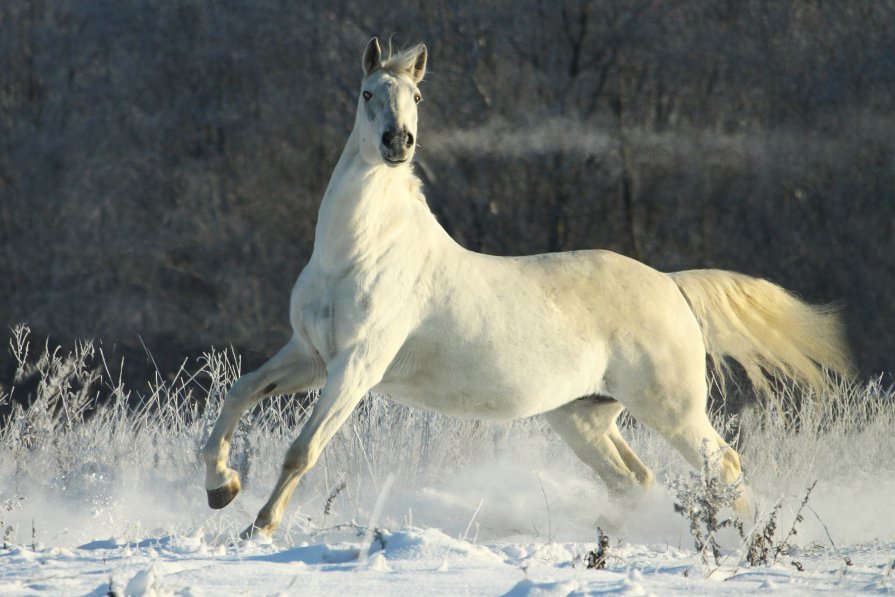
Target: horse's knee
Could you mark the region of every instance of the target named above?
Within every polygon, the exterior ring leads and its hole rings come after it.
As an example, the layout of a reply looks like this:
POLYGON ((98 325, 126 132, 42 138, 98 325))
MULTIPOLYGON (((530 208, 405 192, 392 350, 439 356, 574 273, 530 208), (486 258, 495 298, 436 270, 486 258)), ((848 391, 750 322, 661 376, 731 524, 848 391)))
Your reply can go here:
POLYGON ((283 465, 283 470, 289 472, 298 472, 302 474, 313 466, 316 462, 319 455, 317 451, 306 445, 296 442, 287 451, 283 465))
POLYGON ((251 399, 258 390, 254 387, 257 385, 256 378, 258 373, 254 371, 241 375, 229 390, 225 399, 225 403, 240 403, 251 399))

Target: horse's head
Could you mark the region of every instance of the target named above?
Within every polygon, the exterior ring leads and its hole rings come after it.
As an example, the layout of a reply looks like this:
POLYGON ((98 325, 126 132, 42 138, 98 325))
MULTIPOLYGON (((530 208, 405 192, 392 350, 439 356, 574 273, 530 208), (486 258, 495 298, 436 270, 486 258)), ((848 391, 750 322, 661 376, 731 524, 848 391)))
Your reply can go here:
POLYGON ((421 44, 382 60, 381 49, 377 38, 373 38, 368 43, 363 56, 364 77, 358 101, 358 113, 355 127, 360 133, 360 152, 366 161, 377 164, 384 163, 390 166, 396 166, 412 160, 416 147, 417 121, 417 105, 422 99, 417 85, 424 77, 427 57, 426 47, 421 44))

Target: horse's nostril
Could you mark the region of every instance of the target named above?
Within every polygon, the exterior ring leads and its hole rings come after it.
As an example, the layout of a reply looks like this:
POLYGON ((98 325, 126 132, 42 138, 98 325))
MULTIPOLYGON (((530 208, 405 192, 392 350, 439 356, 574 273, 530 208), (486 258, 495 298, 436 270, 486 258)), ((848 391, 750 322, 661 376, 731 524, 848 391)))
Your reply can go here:
POLYGON ((413 146, 414 142, 414 137, 412 133, 408 132, 406 137, 406 141, 405 141, 408 148, 413 146))
POLYGON ((394 138, 394 131, 388 130, 382 134, 382 144, 385 146, 389 146, 394 138))

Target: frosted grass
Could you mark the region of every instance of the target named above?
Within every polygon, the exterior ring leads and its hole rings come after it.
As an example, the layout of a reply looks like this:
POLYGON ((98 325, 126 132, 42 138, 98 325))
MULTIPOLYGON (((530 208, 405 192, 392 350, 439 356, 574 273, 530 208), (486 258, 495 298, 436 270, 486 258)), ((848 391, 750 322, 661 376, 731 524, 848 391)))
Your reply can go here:
MULTIPOLYGON (((239 375, 240 358, 231 351, 210 350, 197 364, 186 363, 170 381, 158 376, 140 390, 124 388, 101 352, 86 342, 66 351, 48 346, 32 351, 27 327, 15 329, 9 347, 20 363, 16 384, 0 396, 12 408, 0 429, 0 508, 5 536, 11 544, 73 547, 99 538, 138 542, 147 535, 190 536, 199 529, 222 542, 232 540, 253 518, 272 487, 286 448, 308 415, 305 397, 286 396, 266 400, 243 418, 235 433, 230 460, 245 482, 242 494, 224 511, 210 511, 205 504, 200 450, 219 411, 223 395, 239 375), (22 386, 35 388, 22 407, 22 386)), ((275 541, 294 546, 335 528, 364 527, 390 476, 394 478, 378 525, 390 530, 432 527, 466 541, 592 541, 598 524, 622 541, 690 547, 685 521, 675 514, 663 480, 690 469, 660 436, 628 419, 622 431, 660 481, 639 503, 612 503, 599 479, 537 418, 496 423, 456 419, 395 404, 382 396, 368 396, 329 444, 317 464, 302 481, 275 541)), ((808 401, 786 421, 772 412, 757 408, 732 421, 718 421, 729 438, 739 429, 738 445, 756 509, 764 513, 781 500, 780 526, 788 529, 806 487, 819 480, 795 543, 806 548, 891 540, 895 535, 895 519, 885 514, 895 509, 895 392, 877 380, 853 385, 843 384, 818 404, 808 401)), ((729 547, 736 548, 737 538, 727 537, 729 547)))

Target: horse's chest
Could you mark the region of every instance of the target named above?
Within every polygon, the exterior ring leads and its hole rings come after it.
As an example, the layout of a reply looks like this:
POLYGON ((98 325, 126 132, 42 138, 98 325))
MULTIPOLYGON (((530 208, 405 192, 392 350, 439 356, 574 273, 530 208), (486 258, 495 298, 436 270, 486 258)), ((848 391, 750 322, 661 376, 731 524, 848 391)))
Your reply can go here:
POLYGON ((302 311, 302 320, 311 342, 318 353, 325 359, 331 359, 353 341, 357 334, 352 332, 363 325, 363 321, 369 318, 363 300, 351 301, 331 290, 322 293, 317 299, 306 304, 302 311))
POLYGON ((332 300, 321 299, 307 304, 302 311, 302 321, 311 343, 319 355, 326 359, 332 358, 338 351, 338 342, 335 329, 334 306, 332 300))
POLYGON ((347 348, 354 346, 363 341, 376 321, 381 319, 382 315, 376 305, 383 302, 377 298, 377 286, 364 283, 363 279, 347 276, 330 279, 322 277, 296 289, 296 294, 293 298, 293 320, 297 314, 299 321, 293 321, 293 325, 300 324, 305 331, 310 342, 321 357, 329 360, 347 348))

